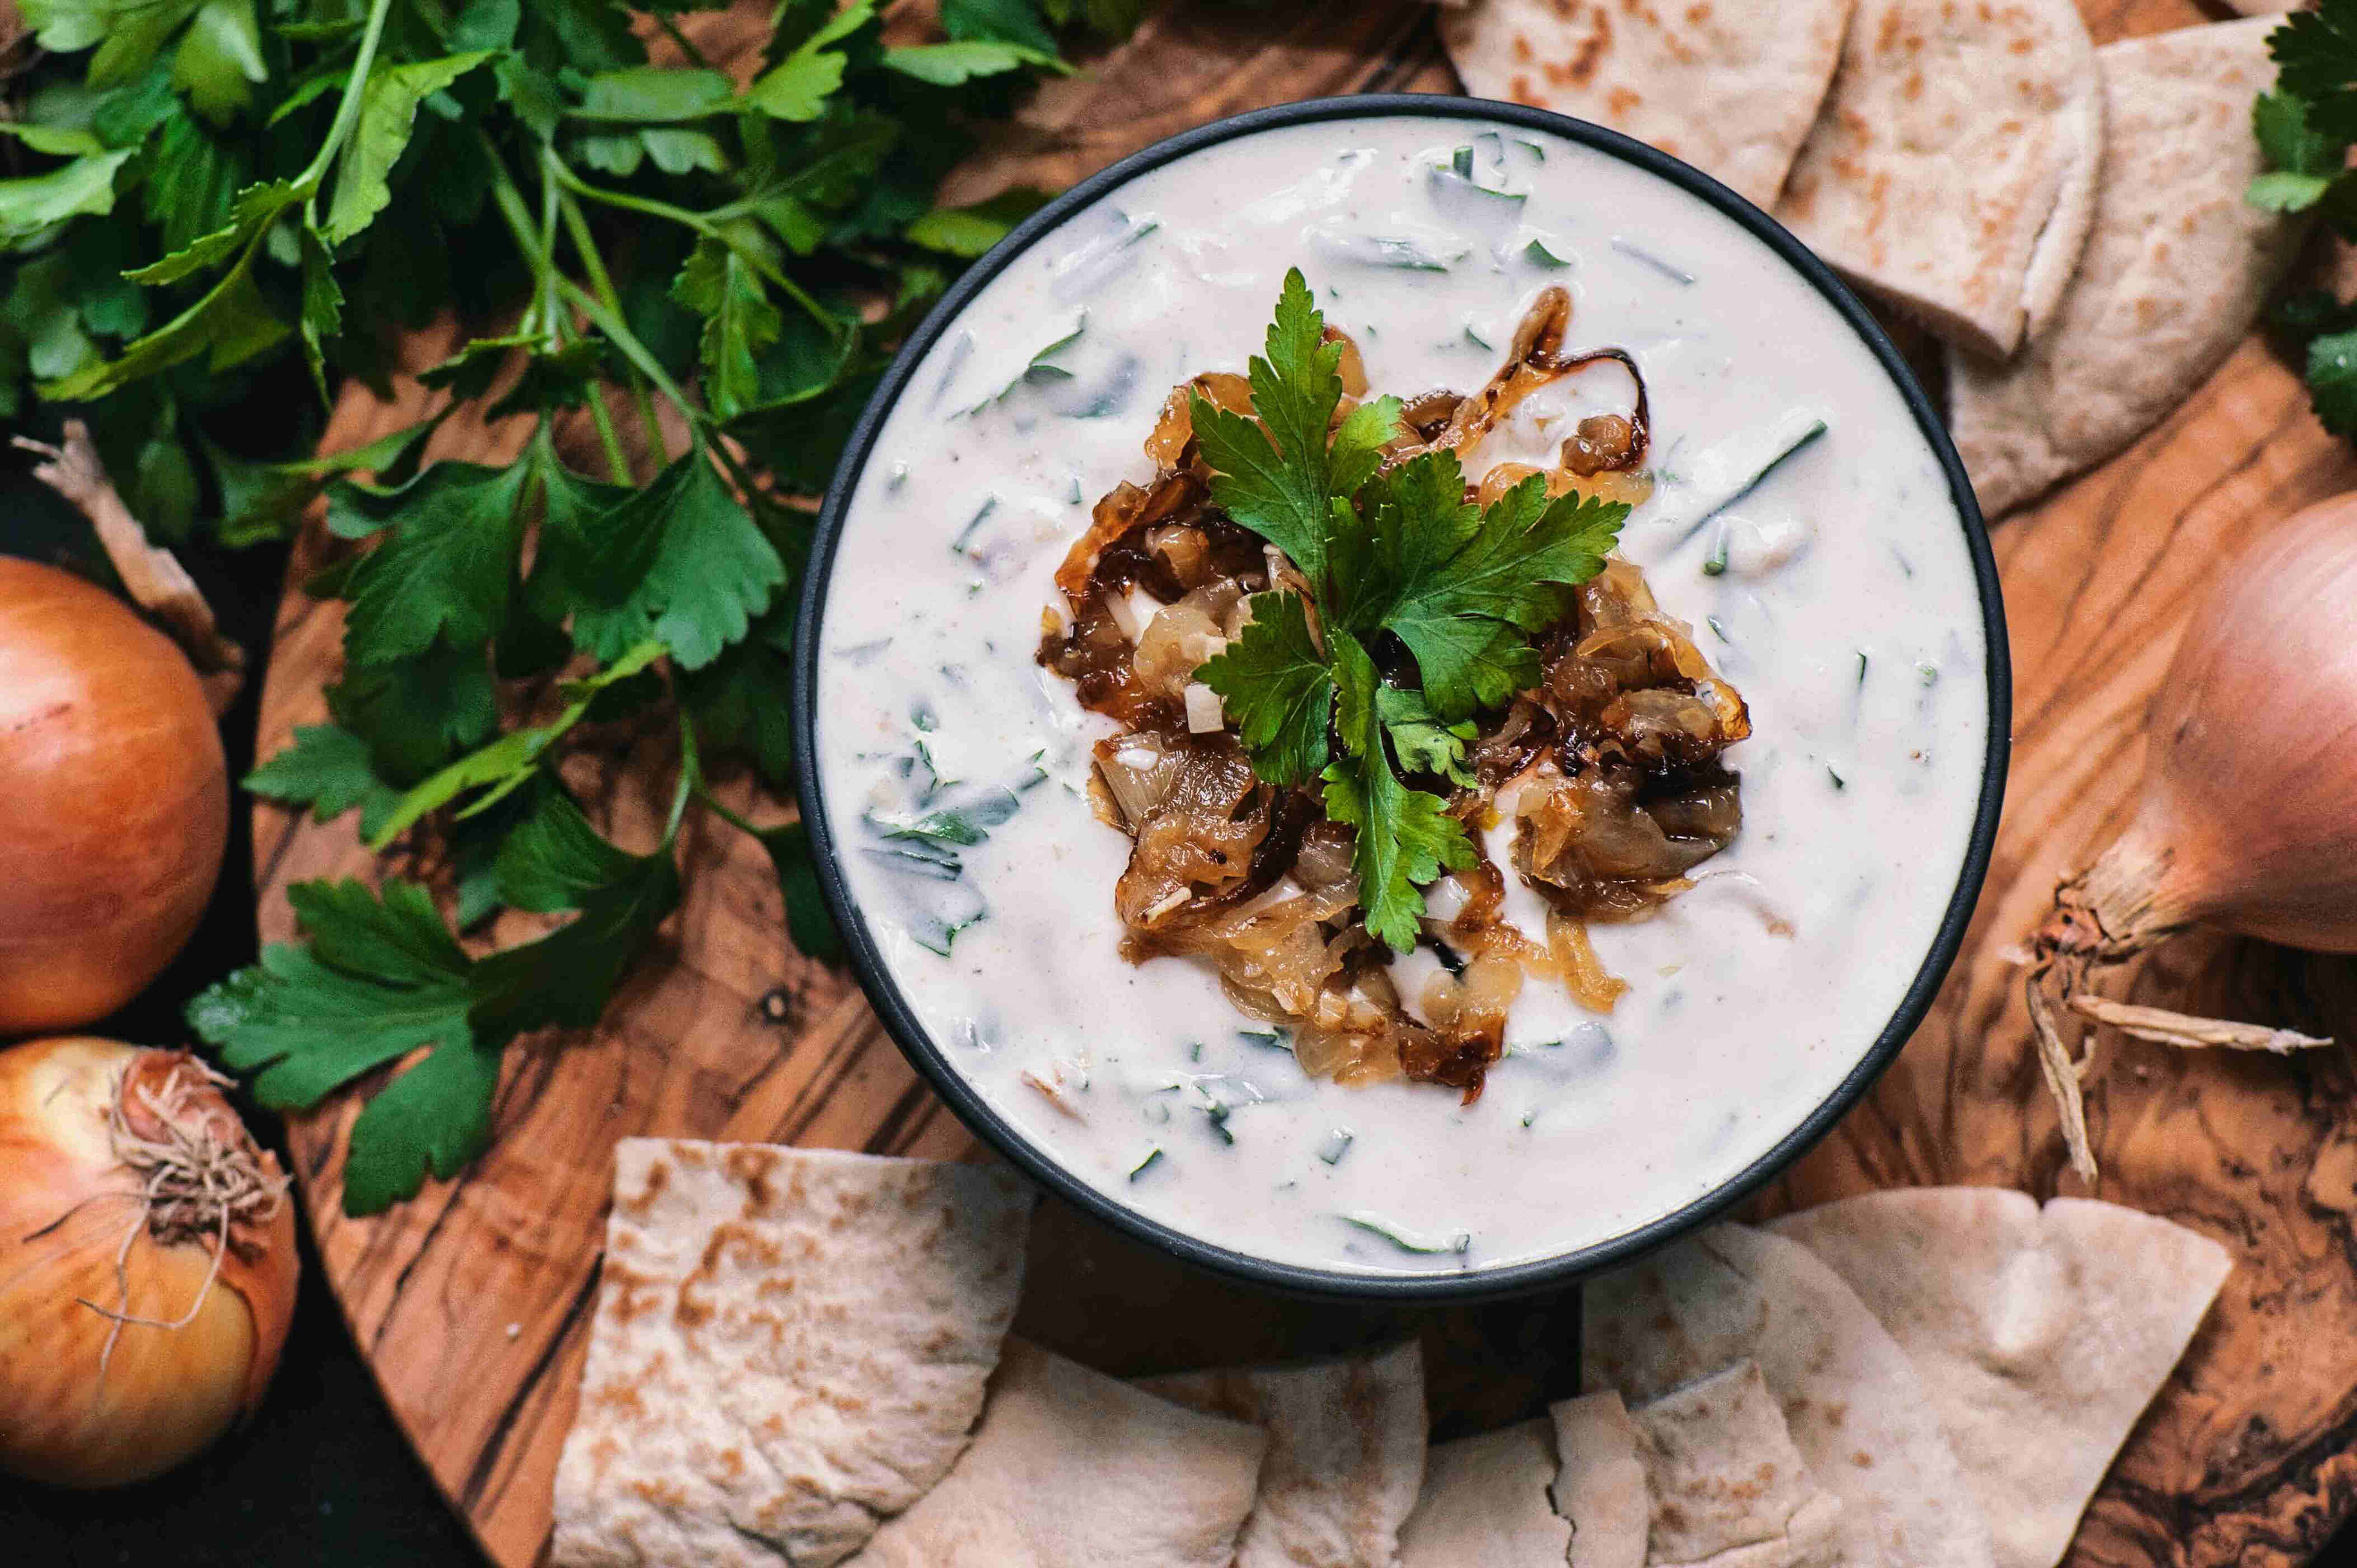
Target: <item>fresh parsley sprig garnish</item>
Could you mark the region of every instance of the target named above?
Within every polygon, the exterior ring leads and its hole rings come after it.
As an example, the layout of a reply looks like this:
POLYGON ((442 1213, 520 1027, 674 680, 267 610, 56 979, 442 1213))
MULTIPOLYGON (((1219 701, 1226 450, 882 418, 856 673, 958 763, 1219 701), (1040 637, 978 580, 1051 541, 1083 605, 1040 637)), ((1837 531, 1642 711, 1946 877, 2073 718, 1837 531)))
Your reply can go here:
POLYGON ((664 0, 633 16, 612 0, 23 0, 39 46, 0 90, 0 418, 82 418, 136 516, 167 540, 206 524, 232 544, 284 537, 324 490, 328 529, 351 546, 309 586, 345 606, 342 671, 327 693, 330 715, 253 772, 248 788, 326 818, 353 811, 374 849, 429 833, 457 874, 446 905, 414 883, 305 885, 292 897, 308 945, 279 945, 199 1000, 190 1019, 272 1105, 306 1109, 360 1075, 432 1047, 376 1094, 353 1128, 345 1208, 369 1213, 465 1165, 488 1139, 502 1047, 520 1032, 592 1024, 679 896, 682 813, 705 810, 755 834, 775 865, 794 943, 814 956, 834 950, 800 826, 759 825, 707 789, 698 752, 737 759, 775 792, 790 784, 791 581, 809 543, 809 508, 898 341, 950 279, 1042 199, 1018 189, 975 209, 935 209, 941 178, 1040 73, 1063 71, 1059 27, 1128 28, 1137 0, 940 0, 937 40, 888 43, 876 0, 781 0, 734 77, 697 53, 705 6, 664 0), (676 726, 683 776, 667 828, 643 854, 606 841, 557 779, 557 764, 587 725, 676 726), (258 431, 316 435, 320 407, 354 377, 425 413, 360 449, 319 457, 257 449, 258 431), (458 409, 507 441, 507 463, 423 462, 428 439, 458 409), (394 362, 391 327, 476 328, 422 372, 394 362), (564 918, 553 931, 485 952, 486 924, 502 908, 564 918))
POLYGON ((1630 508, 1575 494, 1549 499, 1544 478, 1533 475, 1485 509, 1471 502, 1454 451, 1426 451, 1383 472, 1383 448, 1399 435, 1399 403, 1388 397, 1361 404, 1340 421, 1341 346, 1324 342, 1325 322, 1297 269, 1287 275, 1265 349, 1248 367, 1255 418, 1220 408, 1198 393, 1189 405, 1217 506, 1284 553, 1310 585, 1314 606, 1291 590, 1259 595, 1242 635, 1196 672, 1222 698, 1258 774, 1280 787, 1318 783, 1329 816, 1353 827, 1362 913, 1368 930, 1400 951, 1415 945, 1424 908, 1421 886, 1476 859, 1471 842, 1439 794, 1409 785, 1411 776, 1463 786, 1475 713, 1501 705, 1540 673, 1534 635, 1569 613, 1574 587, 1599 573, 1630 508), (1392 638, 1411 656, 1418 682, 1385 682, 1371 649, 1392 638))
MULTIPOLYGON (((2348 168, 2349 152, 2357 140, 2357 0, 2322 0, 2316 9, 2295 12, 2269 35, 2269 47, 2279 70, 2276 87, 2253 103, 2253 131, 2267 169, 2250 183, 2245 198, 2254 206, 2278 213, 2312 213, 2345 240, 2357 241, 2357 172, 2348 168)), ((2328 431, 2357 438, 2357 300, 2344 300, 2326 289, 2311 289, 2287 295, 2271 312, 2271 323, 2304 360, 2305 376, 2316 414, 2328 431)))

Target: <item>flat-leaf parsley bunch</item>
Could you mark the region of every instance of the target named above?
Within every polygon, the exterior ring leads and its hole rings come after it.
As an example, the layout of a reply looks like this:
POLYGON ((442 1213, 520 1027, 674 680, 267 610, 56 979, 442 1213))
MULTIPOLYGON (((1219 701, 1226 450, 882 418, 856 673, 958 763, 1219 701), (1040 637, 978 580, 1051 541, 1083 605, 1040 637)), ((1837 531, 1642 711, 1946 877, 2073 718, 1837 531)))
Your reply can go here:
MULTIPOLYGON (((2349 151, 2357 142, 2357 0, 2323 0, 2314 10, 2295 12, 2269 36, 2270 50, 2279 69, 2276 88, 2255 102, 2252 125, 2267 169, 2249 185, 2247 200, 2271 212, 2312 212, 2343 240, 2357 242, 2357 172, 2349 169, 2349 151)), ((2343 300, 2327 289, 2291 293, 2274 306, 2271 323, 2300 356, 2316 414, 2329 432, 2357 438, 2357 300, 2343 300)))
POLYGON ((710 795, 705 766, 716 752, 748 761, 773 786, 790 774, 787 585, 807 548, 808 510, 891 348, 963 260, 980 253, 1037 198, 935 210, 931 192, 985 122, 1041 72, 1064 70, 1056 28, 1135 22, 1135 0, 941 0, 938 31, 888 43, 874 0, 781 0, 758 60, 736 77, 700 56, 666 3, 636 16, 606 0, 22 0, 22 16, 48 54, 13 82, 0 138, 0 414, 82 417, 149 525, 168 535, 209 520, 233 543, 278 534, 326 488, 328 529, 357 546, 313 586, 348 605, 331 722, 299 733, 247 781, 323 819, 352 811, 380 852, 429 823, 457 870, 456 929, 506 908, 571 917, 538 940, 472 953, 422 886, 307 884, 290 892, 308 945, 280 945, 201 997, 189 1017, 269 1106, 299 1108, 420 1047, 432 1047, 364 1108, 352 1132, 344 1205, 376 1211, 484 1147, 503 1047, 521 1032, 596 1022, 618 982, 677 902, 682 821, 693 808, 755 832, 778 864, 796 942, 820 953, 832 946, 798 827, 759 830, 710 795), (261 462, 242 447, 242 406, 307 384, 321 404, 342 378, 392 376, 394 325, 494 322, 420 379, 442 396, 436 412, 353 453, 261 462), (659 843, 646 854, 618 847, 592 827, 554 767, 583 723, 676 709, 683 765, 659 843), (515 461, 419 465, 425 436, 455 411, 522 431, 515 461), (562 429, 592 432, 595 457, 576 469, 562 429), (644 38, 666 35, 674 64, 652 64, 644 38))
POLYGON ((1256 596, 1252 619, 1233 644, 1200 667, 1197 678, 1221 695, 1259 776, 1280 787, 1318 783, 1328 816, 1355 829, 1353 860, 1367 930, 1402 952, 1416 943, 1426 883, 1475 863, 1473 844, 1442 794, 1408 782, 1422 776, 1440 787, 1471 785, 1465 765, 1476 712, 1501 705, 1540 675, 1534 636, 1571 611, 1573 588, 1599 574, 1631 508, 1571 492, 1551 499, 1544 475, 1532 474, 1485 509, 1468 500, 1462 468, 1453 449, 1425 450, 1385 468, 1385 448, 1402 434, 1400 401, 1387 396, 1358 405, 1339 422, 1341 344, 1324 342, 1325 321, 1297 269, 1287 275, 1262 356, 1249 363, 1254 417, 1226 411, 1197 393, 1190 402, 1192 428, 1214 476, 1211 498, 1235 521, 1285 553, 1309 587, 1256 596), (1412 678, 1384 678, 1374 654, 1393 639, 1411 656, 1412 678))

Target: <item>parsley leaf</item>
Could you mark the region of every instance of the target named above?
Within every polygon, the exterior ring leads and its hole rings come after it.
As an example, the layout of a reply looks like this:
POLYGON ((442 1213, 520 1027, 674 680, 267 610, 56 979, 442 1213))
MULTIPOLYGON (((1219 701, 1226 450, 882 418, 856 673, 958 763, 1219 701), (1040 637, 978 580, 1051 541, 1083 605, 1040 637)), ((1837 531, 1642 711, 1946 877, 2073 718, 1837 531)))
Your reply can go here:
POLYGON ((2278 67, 2277 91, 2303 100, 2308 106, 2307 122, 2315 130, 2346 143, 2357 139, 2357 6, 2330 0, 2319 8, 2291 13, 2269 36, 2270 50, 2278 67))
POLYGON ((425 889, 394 879, 378 896, 358 882, 297 884, 288 896, 313 945, 270 944, 256 965, 233 974, 195 998, 188 1012, 189 1025, 232 1068, 249 1074, 257 1102, 275 1110, 306 1110, 358 1077, 426 1046, 434 1054, 403 1077, 414 1077, 440 1057, 461 1058, 430 1072, 372 1120, 366 1112, 353 1129, 344 1197, 348 1213, 372 1213, 416 1191, 428 1166, 451 1176, 479 1151, 488 1135, 490 1088, 474 1058, 482 1055, 470 1025, 472 962, 450 936, 425 889))
POLYGON ((1197 669, 1195 677, 1222 696, 1258 773, 1274 784, 1291 785, 1308 782, 1325 768, 1329 754, 1328 730, 1334 701, 1335 682, 1308 629, 1304 603, 1297 594, 1259 595, 1252 603, 1253 619, 1226 649, 1197 669))
POLYGON ((752 619, 767 608, 786 571, 775 549, 719 478, 707 453, 699 446, 673 462, 652 483, 609 511, 570 516, 545 539, 545 569, 559 578, 576 607, 572 626, 576 647, 608 660, 649 639, 665 645, 684 670, 701 669, 746 635, 752 619))
POLYGON ((1379 448, 1396 430, 1398 403, 1384 399, 1354 411, 1329 447, 1329 430, 1341 397, 1340 344, 1323 342, 1324 322, 1297 268, 1287 273, 1264 353, 1252 359, 1249 369, 1255 418, 1228 412, 1196 392, 1189 405, 1194 432, 1213 470, 1212 499, 1223 510, 1286 553, 1315 585, 1327 582, 1328 535, 1333 525, 1333 504, 1368 480, 1380 460, 1379 448))
POLYGON ((757 271, 736 245, 716 238, 705 238, 693 250, 673 285, 673 297, 705 317, 700 343, 704 391, 713 411, 719 418, 732 418, 760 401, 759 355, 779 339, 783 325, 781 314, 768 297, 757 271))
POLYGON ((1477 728, 1469 720, 1452 725, 1442 725, 1432 712, 1422 692, 1386 684, 1378 687, 1375 695, 1378 716, 1390 738, 1403 772, 1411 775, 1422 773, 1439 778, 1458 788, 1472 788, 1478 780, 1466 767, 1468 746, 1477 738, 1477 728))
MULTIPOLYGON (((1558 620, 1569 608, 1570 588, 1597 575, 1630 510, 1628 505, 1569 494, 1549 500, 1543 477, 1533 474, 1480 514, 1479 527, 1466 536, 1459 510, 1411 498, 1391 549, 1391 587, 1379 616, 1370 607, 1361 613, 1400 637, 1415 655, 1433 711, 1448 723, 1462 720, 1479 708, 1499 705, 1537 677, 1536 655, 1523 636, 1558 620), (1450 540, 1460 541, 1449 554, 1440 554, 1450 540)), ((1431 464, 1439 489, 1462 482, 1454 453, 1441 451, 1405 467, 1431 464)))
POLYGON ((345 587, 351 605, 344 633, 347 660, 354 668, 386 663, 424 653, 438 641, 458 646, 480 645, 497 637, 508 618, 511 564, 521 547, 527 468, 520 465, 501 469, 447 459, 431 466, 407 486, 386 491, 342 479, 329 485, 328 527, 345 539, 381 535, 379 544, 354 567, 345 587))
POLYGON ((331 202, 322 234, 328 246, 339 245, 362 231, 391 201, 390 174, 410 142, 413 121, 421 102, 491 58, 491 50, 476 51, 375 70, 362 96, 356 128, 341 150, 331 202))
POLYGON ((1346 753, 1325 768, 1323 800, 1329 817, 1354 827, 1353 863, 1367 931, 1401 952, 1415 946, 1425 906, 1420 888, 1447 870, 1465 869, 1475 863, 1475 851, 1461 823, 1448 814, 1441 797, 1407 787, 1394 770, 1386 750, 1379 695, 1381 682, 1371 657, 1356 639, 1342 630, 1329 629, 1339 711, 1337 725, 1346 753))
POLYGON ((401 793, 378 777, 366 740, 340 725, 297 726, 291 745, 249 773, 242 782, 250 792, 287 804, 311 806, 314 820, 324 822, 357 807, 361 810, 361 832, 370 838, 399 800, 401 793))
POLYGON ((2345 436, 2357 436, 2357 329, 2318 336, 2308 344, 2304 371, 2316 414, 2328 432, 2345 436))

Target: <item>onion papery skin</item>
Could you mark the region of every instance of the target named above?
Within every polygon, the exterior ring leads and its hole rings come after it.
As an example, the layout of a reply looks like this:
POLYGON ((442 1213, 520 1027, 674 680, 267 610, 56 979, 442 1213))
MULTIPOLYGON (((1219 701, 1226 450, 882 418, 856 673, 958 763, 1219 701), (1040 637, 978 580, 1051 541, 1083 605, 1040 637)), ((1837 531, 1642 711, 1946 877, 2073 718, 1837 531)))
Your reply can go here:
MULTIPOLYGON (((128 1230, 145 1216, 136 1176, 116 1158, 107 1115, 126 1076, 153 1086, 193 1066, 186 1056, 83 1036, 29 1042, 0 1053, 0 1468, 28 1479, 79 1488, 121 1485, 160 1474, 206 1447, 260 1401, 285 1344, 299 1272, 293 1204, 282 1200, 266 1221, 232 1227, 234 1240, 209 1293, 205 1286, 214 1261, 210 1241, 162 1245, 143 1225, 125 1259, 130 1288, 125 1306, 114 1262, 128 1230), (113 1322, 76 1298, 169 1323, 181 1318, 202 1300, 184 1327, 124 1326, 100 1376, 113 1322)), ((192 1101, 203 1115, 235 1119, 229 1105, 209 1085, 192 1101)), ((260 1162, 274 1177, 275 1161, 264 1154, 260 1162)))
POLYGON ((229 824, 229 790, 223 746, 198 675, 177 646, 112 595, 65 572, 31 562, 0 557, 0 799, 7 802, 7 830, 0 835, 0 1036, 70 1028, 99 1020, 130 1000, 180 950, 203 914, 222 862, 229 824))
POLYGON ((2137 819, 2115 853, 2156 867, 2155 912, 2176 924, 2199 923, 2315 951, 2357 952, 2357 493, 2309 506, 2267 532, 2216 571, 2212 586, 2194 612, 2149 717, 2144 791, 2137 819))

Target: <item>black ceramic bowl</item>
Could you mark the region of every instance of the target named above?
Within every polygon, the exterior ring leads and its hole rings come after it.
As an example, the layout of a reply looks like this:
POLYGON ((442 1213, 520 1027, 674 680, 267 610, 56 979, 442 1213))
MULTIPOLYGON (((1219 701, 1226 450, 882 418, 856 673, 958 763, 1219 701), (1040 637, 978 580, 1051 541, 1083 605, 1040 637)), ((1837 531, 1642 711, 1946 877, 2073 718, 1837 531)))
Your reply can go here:
POLYGON ((824 895, 865 992, 905 1055, 971 1130, 1045 1187, 1115 1228, 1194 1264, 1286 1293, 1390 1302, 1491 1297, 1564 1284, 1659 1246, 1719 1215, 1768 1181, 1824 1135, 1892 1060, 1924 1016, 1957 951, 1986 872, 1997 823, 2008 754, 2010 674, 2000 586, 1980 514, 1964 471, 1932 405, 1879 325, 1823 263, 1765 213, 1697 169, 1618 133, 1547 112, 1504 102, 1420 94, 1372 94, 1280 105, 1221 121, 1153 145, 1082 182, 1030 217, 963 275, 899 351, 854 431, 826 497, 802 589, 793 680, 795 746, 802 760, 802 806, 824 895), (1879 361, 1940 461, 1972 555, 1986 637, 1987 743, 1977 811, 1961 871, 1930 950, 1893 1015, 1837 1088, 1771 1149, 1713 1191, 1650 1224, 1592 1246, 1512 1266, 1458 1273, 1363 1274, 1283 1264, 1226 1249, 1162 1225, 1109 1199, 1009 1124, 973 1089, 924 1029, 899 989, 849 889, 838 857, 845 852, 818 780, 814 712, 820 634, 849 500, 882 425, 921 360, 985 285, 1028 248, 1117 187, 1209 145, 1276 127, 1393 115, 1458 117, 1528 127, 1579 143, 1661 177, 1747 229, 1824 296, 1879 361))

